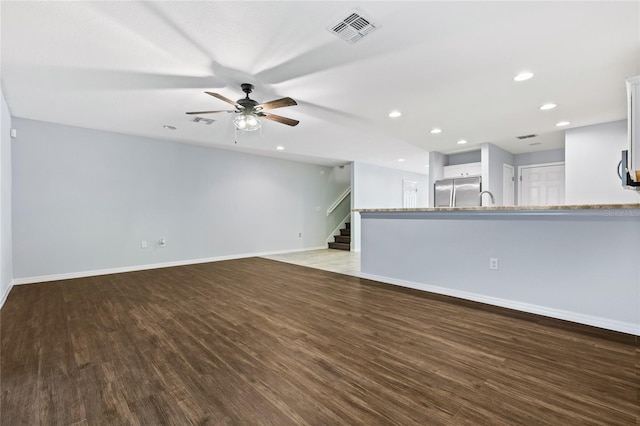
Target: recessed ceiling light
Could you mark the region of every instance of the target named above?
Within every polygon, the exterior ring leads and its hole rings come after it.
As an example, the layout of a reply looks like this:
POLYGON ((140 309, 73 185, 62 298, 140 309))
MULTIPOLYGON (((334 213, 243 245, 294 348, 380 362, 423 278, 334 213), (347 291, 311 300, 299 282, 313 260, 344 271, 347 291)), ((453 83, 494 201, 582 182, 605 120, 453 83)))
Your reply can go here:
POLYGON ((387 115, 391 118, 397 118, 401 116, 403 114, 399 111, 396 110, 392 111, 387 115))
POLYGON ((396 161, 400 162, 404 162, 406 160, 404 158, 400 158, 396 161))
POLYGON ((514 77, 514 81, 518 82, 525 81, 533 77, 533 73, 529 72, 522 72, 514 77))
POLYGON ((465 140, 460 140, 456 143, 458 144, 462 144, 460 145, 465 144, 468 142, 465 140))
POLYGON ((556 124, 557 127, 561 127, 566 126, 570 124, 570 122, 566 121, 561 121, 556 124))
POLYGON ((557 105, 553 103, 547 103, 542 105, 538 108, 541 110, 549 110, 557 107, 557 105))
POLYGON ((433 134, 438 134, 442 132, 442 129, 438 128, 434 128, 429 132, 433 134))
POLYGON ((279 150, 283 150, 286 148, 283 146, 277 146, 276 149, 279 150))
POLYGON ((166 129, 172 130, 176 130, 176 127, 169 125, 163 125, 163 128, 166 129))

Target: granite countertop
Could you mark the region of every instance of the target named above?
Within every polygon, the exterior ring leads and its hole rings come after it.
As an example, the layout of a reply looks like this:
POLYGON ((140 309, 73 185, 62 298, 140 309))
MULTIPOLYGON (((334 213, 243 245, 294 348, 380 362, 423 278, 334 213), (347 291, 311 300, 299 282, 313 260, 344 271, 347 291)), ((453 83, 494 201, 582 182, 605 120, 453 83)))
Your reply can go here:
POLYGON ((462 207, 417 208, 379 208, 355 209, 352 211, 361 213, 372 212, 462 212, 485 211, 538 211, 561 210, 592 210, 615 209, 640 209, 640 203, 635 204, 597 204, 575 205, 530 206, 506 206, 462 207))

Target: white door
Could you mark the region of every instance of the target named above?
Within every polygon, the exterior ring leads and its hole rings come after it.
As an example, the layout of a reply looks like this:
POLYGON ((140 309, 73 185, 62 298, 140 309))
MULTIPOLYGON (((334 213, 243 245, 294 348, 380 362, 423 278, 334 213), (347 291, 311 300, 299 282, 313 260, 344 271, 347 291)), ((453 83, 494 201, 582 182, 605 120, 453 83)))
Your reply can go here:
POLYGON ((565 168, 564 164, 555 164, 551 165, 524 166, 520 168, 520 180, 519 205, 526 206, 532 206, 559 205, 564 204, 565 196, 565 168))
POLYGON ((508 206, 514 206, 515 181, 515 177, 514 166, 506 164, 503 164, 503 205, 508 206))
POLYGON ((417 181, 413 181, 403 180, 403 208, 417 208, 417 181))

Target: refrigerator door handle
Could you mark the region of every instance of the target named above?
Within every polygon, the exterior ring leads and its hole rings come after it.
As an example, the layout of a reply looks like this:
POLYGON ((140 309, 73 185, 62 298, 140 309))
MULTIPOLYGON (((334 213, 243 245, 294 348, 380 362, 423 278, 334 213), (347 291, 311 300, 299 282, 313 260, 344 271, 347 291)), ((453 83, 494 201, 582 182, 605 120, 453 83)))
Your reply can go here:
POLYGON ((451 199, 449 207, 455 207, 456 205, 456 190, 455 179, 454 182, 453 188, 451 192, 451 199))

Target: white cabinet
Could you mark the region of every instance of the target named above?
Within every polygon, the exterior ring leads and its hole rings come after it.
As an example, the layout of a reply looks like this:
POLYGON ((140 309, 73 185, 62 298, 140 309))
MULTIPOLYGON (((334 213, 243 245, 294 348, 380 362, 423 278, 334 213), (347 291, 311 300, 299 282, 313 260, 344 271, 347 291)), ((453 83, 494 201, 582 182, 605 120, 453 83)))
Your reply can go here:
POLYGON ((465 176, 465 166, 467 165, 462 164, 458 165, 444 166, 443 171, 443 177, 446 178, 453 178, 463 176, 465 176))
POLYGON ((443 171, 443 178, 451 178, 473 176, 480 176, 482 173, 481 161, 476 163, 472 163, 462 164, 456 165, 444 166, 443 171))

